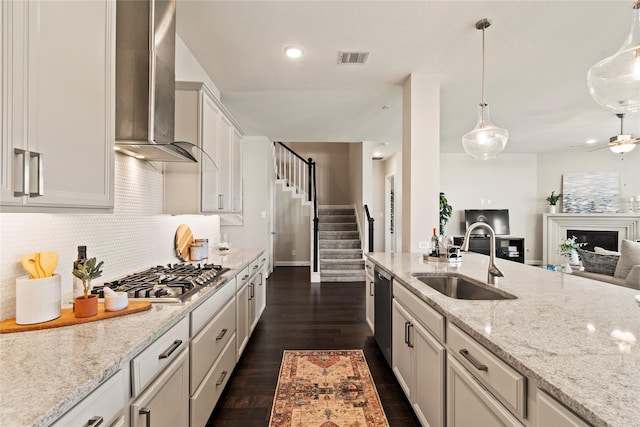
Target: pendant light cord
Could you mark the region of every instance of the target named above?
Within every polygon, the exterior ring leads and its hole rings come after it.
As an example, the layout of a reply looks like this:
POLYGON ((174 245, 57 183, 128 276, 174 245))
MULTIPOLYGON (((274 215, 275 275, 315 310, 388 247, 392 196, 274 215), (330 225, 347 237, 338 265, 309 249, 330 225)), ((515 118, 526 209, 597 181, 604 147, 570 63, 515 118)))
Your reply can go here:
POLYGON ((482 28, 482 76, 481 97, 481 105, 483 109, 486 104, 484 102, 484 93, 485 71, 485 28, 482 28))

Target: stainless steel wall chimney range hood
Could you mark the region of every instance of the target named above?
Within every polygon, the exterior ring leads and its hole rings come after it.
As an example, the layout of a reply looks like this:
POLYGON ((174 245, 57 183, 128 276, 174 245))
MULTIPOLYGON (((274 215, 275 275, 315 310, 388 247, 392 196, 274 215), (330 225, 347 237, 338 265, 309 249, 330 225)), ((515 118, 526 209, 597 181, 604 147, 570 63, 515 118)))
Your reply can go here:
POLYGON ((189 143, 174 143, 175 77, 175 22, 176 0, 157 0, 143 1, 117 0, 116 43, 116 150, 132 156, 152 161, 185 161, 196 162, 196 158, 183 147, 194 147, 189 143))

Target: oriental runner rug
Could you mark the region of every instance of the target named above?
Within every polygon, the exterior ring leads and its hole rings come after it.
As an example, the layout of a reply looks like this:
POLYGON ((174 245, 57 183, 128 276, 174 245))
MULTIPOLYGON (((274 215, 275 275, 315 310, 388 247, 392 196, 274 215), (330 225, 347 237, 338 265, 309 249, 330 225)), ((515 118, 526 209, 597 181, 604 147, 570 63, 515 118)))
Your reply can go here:
POLYGON ((389 426, 362 350, 317 350, 311 351, 285 350, 284 352, 270 418, 270 427, 389 427, 389 426))

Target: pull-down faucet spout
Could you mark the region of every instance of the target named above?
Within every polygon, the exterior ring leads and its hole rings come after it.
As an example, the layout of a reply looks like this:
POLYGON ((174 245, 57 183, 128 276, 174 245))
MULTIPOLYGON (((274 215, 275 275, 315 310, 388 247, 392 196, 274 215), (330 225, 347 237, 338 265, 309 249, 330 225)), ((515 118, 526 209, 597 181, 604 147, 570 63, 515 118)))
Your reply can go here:
POLYGON ((464 238, 463 245, 461 249, 463 251, 469 251, 469 242, 471 231, 478 227, 482 227, 489 230, 490 244, 489 262, 487 282, 490 284, 496 284, 496 277, 504 277, 503 273, 499 270, 495 264, 495 232, 492 227, 485 223, 481 222, 475 222, 469 226, 465 233, 464 238))

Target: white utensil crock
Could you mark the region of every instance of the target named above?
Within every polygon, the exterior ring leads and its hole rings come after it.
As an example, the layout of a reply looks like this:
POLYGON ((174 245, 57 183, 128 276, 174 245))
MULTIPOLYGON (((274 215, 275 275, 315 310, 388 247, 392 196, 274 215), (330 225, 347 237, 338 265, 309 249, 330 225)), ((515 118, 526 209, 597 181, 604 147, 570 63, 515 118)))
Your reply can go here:
POLYGON ((28 275, 16 278, 16 324, 33 324, 45 322, 58 318, 61 314, 61 275, 55 274, 51 277, 36 279, 30 279, 28 275))

